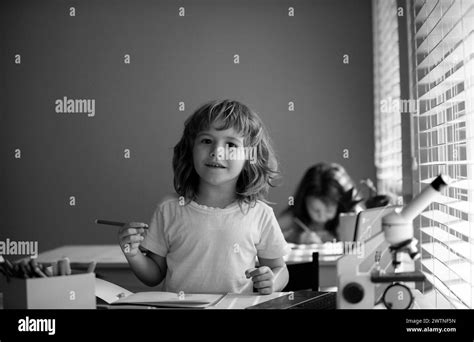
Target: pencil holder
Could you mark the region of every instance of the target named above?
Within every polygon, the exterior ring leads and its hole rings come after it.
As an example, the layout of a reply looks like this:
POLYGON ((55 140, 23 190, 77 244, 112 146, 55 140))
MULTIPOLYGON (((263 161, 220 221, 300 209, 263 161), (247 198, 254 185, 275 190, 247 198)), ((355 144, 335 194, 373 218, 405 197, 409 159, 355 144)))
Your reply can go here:
POLYGON ((4 308, 7 309, 96 309, 95 284, 95 273, 86 273, 65 276, 59 276, 43 278, 31 278, 27 279, 13 278, 4 283, 3 296, 4 308))

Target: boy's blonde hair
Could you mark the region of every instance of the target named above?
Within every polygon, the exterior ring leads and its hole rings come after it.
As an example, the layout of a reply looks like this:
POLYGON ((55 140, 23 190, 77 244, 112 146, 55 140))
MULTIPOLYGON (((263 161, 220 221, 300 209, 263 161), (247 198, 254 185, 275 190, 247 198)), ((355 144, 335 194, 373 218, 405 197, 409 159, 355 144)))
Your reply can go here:
POLYGON ((233 128, 244 137, 244 146, 256 148, 256 163, 251 163, 246 159, 243 169, 238 178, 236 189, 237 198, 240 206, 244 203, 254 206, 257 200, 264 200, 270 187, 276 186, 272 183, 278 174, 278 164, 269 137, 261 120, 256 113, 240 102, 232 100, 210 101, 201 106, 185 121, 183 134, 180 140, 174 148, 173 162, 174 180, 174 186, 177 193, 185 198, 187 202, 195 199, 197 194, 199 179, 193 164, 193 149, 196 136, 201 132, 209 129, 214 123, 214 128, 218 130, 225 130, 229 128, 233 128), (217 128, 215 124, 221 124, 217 128))

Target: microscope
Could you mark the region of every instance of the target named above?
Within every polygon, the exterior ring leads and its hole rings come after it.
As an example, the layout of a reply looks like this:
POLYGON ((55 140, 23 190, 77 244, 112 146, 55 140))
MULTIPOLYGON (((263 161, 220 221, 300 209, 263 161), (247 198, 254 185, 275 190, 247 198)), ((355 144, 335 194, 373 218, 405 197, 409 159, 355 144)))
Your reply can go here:
POLYGON ((402 260, 406 259, 414 261, 421 257, 417 247, 418 240, 414 238, 413 219, 422 213, 424 209, 438 197, 449 182, 449 178, 444 175, 439 175, 417 196, 407 205, 403 208, 397 208, 382 218, 382 227, 383 233, 366 242, 366 250, 369 256, 375 255, 375 266, 367 272, 360 272, 359 267, 364 264, 350 256, 341 258, 338 268, 338 308, 351 309, 372 309, 382 290, 381 300, 388 309, 407 309, 413 306, 414 300, 412 290, 402 282, 416 282, 425 280, 425 275, 419 271, 402 271, 402 260), (387 272, 379 265, 382 254, 381 247, 388 245, 393 272, 387 272), (388 283, 388 286, 380 286, 388 283))
POLYGON ((414 234, 412 222, 415 217, 422 213, 423 210, 441 194, 441 190, 445 188, 448 184, 448 176, 440 175, 407 205, 402 209, 397 212, 397 210, 387 215, 382 218, 382 228, 386 242, 390 243, 390 250, 392 254, 393 265, 396 272, 401 263, 400 258, 403 253, 407 253, 413 261, 420 258, 420 254, 417 248, 418 241, 414 238, 414 234))

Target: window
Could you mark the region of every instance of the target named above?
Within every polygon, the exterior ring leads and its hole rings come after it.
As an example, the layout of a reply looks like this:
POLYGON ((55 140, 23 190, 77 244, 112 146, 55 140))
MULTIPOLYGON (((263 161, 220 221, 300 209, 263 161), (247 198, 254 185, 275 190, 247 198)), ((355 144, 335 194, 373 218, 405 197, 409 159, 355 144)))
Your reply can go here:
POLYGON ((444 192, 438 202, 432 204, 415 220, 422 251, 421 267, 434 287, 447 298, 455 308, 474 308, 474 145, 474 0, 412 0, 414 52, 414 74, 415 90, 418 107, 414 117, 414 152, 418 168, 413 172, 416 181, 415 196, 440 173, 445 173, 455 180, 444 192))
POLYGON ((402 172, 401 115, 400 84, 399 44, 397 10, 396 0, 374 0, 373 6, 374 58, 374 97, 375 161, 378 193, 389 195, 395 199, 402 195, 402 172))

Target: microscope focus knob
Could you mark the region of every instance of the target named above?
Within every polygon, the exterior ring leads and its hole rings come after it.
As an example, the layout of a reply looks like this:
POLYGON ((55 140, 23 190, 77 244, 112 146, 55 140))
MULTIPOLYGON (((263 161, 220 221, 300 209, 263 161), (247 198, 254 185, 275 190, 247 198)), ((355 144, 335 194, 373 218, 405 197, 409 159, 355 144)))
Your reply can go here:
POLYGON ((360 302, 363 298, 364 296, 364 288, 358 283, 352 282, 347 284, 346 284, 343 290, 342 294, 344 299, 348 302, 352 304, 356 304, 360 302))

